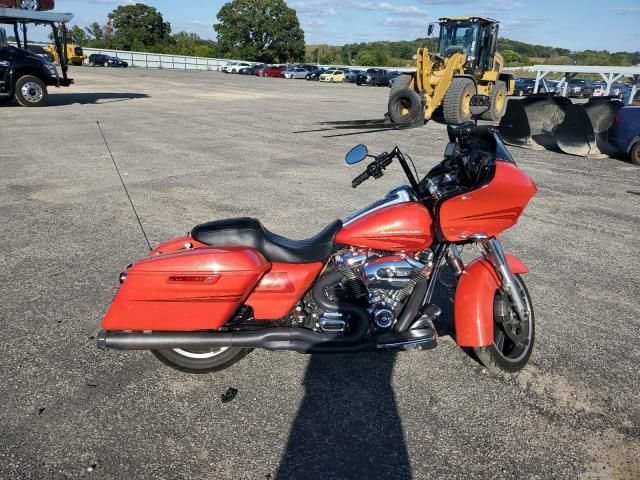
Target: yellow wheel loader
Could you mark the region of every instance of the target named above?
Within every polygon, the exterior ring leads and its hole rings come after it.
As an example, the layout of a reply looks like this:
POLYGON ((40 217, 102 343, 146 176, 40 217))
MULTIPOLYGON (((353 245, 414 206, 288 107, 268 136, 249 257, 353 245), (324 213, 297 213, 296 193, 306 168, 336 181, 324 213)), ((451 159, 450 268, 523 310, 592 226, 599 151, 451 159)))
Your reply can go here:
MULTIPOLYGON (((419 48, 417 52, 416 74, 400 75, 391 88, 387 114, 394 123, 407 124, 421 123, 430 120, 436 111, 441 111, 446 124, 459 124, 471 119, 469 104, 471 98, 475 93, 489 96, 491 100, 491 107, 482 117, 487 120, 499 121, 506 111, 507 96, 512 94, 515 87, 513 76, 502 72, 504 61, 502 56, 496 52, 498 33, 498 21, 482 17, 470 17, 450 18, 439 18, 440 31, 438 53, 430 53, 426 47, 419 48)), ((429 26, 428 34, 432 35, 434 24, 429 26)))

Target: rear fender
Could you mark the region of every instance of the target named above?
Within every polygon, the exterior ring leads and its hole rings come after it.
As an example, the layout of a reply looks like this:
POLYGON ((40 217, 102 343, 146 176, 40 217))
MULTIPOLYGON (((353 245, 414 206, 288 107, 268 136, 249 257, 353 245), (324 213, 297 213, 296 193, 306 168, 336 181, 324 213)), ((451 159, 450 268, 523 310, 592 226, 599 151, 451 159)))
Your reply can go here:
MULTIPOLYGON (((462 273, 459 280, 455 295, 454 309, 455 335, 456 343, 462 347, 476 347, 492 345, 494 339, 493 326, 493 307, 495 292, 500 286, 500 280, 495 270, 485 258, 478 258, 468 264, 462 273)), ((528 268, 516 257, 506 254, 507 263, 512 273, 517 274, 528 273, 528 268)))

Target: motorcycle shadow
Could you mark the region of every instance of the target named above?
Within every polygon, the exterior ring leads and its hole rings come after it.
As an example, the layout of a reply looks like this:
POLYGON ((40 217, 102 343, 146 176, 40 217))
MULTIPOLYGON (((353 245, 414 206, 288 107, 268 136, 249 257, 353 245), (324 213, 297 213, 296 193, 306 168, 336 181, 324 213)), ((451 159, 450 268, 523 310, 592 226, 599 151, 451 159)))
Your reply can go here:
MULTIPOLYGON (((396 358, 402 352, 376 352, 353 355, 311 355, 304 379, 305 393, 291 428, 285 451, 275 477, 280 480, 293 479, 338 478, 343 479, 412 478, 412 472, 392 383, 393 370, 396 358)), ((454 290, 455 278, 448 268, 443 268, 432 301, 442 309, 442 313, 436 325, 439 335, 453 335, 453 304, 451 300, 454 290)))

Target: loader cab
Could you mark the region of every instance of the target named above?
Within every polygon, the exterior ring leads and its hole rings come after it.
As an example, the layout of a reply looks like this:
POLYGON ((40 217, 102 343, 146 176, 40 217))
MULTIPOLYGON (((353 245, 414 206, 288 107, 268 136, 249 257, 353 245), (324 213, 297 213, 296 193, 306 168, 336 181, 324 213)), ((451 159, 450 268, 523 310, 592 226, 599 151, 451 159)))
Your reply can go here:
POLYGON ((467 56, 464 68, 466 73, 479 78, 487 71, 494 70, 494 58, 497 46, 498 28, 498 22, 491 19, 479 17, 467 17, 463 18, 440 18, 439 54, 446 58, 458 53, 463 53, 467 56))

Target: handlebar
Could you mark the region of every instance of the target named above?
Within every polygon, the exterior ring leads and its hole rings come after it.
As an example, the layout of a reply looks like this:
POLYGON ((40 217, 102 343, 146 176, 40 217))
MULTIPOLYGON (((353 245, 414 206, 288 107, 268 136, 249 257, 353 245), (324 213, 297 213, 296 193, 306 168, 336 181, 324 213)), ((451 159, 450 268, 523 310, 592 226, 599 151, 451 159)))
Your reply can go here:
POLYGON ((383 170, 392 163, 393 159, 396 154, 395 150, 390 154, 386 152, 379 155, 368 165, 366 170, 352 181, 352 188, 356 188, 370 177, 378 178, 382 177, 384 173, 383 170))

